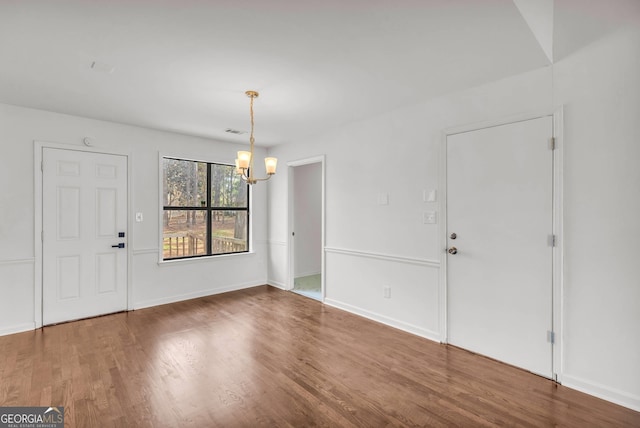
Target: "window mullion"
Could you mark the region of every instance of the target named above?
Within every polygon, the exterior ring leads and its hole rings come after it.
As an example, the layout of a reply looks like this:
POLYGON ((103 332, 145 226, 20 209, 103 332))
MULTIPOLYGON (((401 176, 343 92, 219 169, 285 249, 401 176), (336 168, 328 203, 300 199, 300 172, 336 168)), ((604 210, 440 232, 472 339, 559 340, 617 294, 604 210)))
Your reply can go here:
POLYGON ((212 164, 207 162, 207 201, 206 205, 207 209, 207 224, 206 231, 207 235, 206 240, 207 249, 206 250, 208 255, 212 255, 212 237, 213 213, 211 208, 212 192, 212 164))

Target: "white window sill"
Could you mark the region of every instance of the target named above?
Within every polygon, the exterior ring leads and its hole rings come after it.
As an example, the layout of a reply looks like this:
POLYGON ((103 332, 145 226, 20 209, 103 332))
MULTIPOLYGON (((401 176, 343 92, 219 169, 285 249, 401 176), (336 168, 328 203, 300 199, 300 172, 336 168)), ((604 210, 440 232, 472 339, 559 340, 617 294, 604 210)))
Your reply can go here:
POLYGON ((250 251, 248 252, 236 253, 205 256, 195 257, 176 259, 160 260, 158 263, 159 266, 167 266, 175 264, 179 264, 196 263, 223 260, 230 258, 239 257, 245 257, 254 255, 257 253, 254 251, 250 251))

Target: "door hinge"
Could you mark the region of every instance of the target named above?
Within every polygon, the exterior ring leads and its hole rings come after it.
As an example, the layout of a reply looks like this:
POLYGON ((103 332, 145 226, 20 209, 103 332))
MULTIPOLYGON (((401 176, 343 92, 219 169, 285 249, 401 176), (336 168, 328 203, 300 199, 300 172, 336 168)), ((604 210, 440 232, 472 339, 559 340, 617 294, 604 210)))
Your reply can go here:
POLYGON ((556 235, 549 235, 548 238, 548 242, 549 246, 554 247, 555 247, 557 242, 556 235))
POLYGON ((549 140, 549 146, 550 150, 555 150, 556 146, 556 141, 555 137, 551 137, 549 140))
POLYGON ((555 344, 555 332, 551 331, 547 331, 547 342, 552 343, 550 344, 555 344))
POLYGON ((41 170, 43 173, 44 169, 44 163, 45 162, 41 161, 41 170))
POLYGON ((41 231, 41 242, 44 242, 44 231, 41 231))

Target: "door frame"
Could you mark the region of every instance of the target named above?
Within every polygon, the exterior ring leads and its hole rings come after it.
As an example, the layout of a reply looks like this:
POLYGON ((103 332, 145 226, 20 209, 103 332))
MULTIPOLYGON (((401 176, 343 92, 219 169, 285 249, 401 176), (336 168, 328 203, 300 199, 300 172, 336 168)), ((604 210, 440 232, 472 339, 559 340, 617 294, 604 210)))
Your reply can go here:
POLYGON ((552 230, 556 240, 555 245, 552 249, 552 330, 554 334, 554 342, 552 348, 552 366, 553 380, 562 384, 563 362, 562 354, 563 350, 562 332, 563 319, 563 182, 563 106, 555 110, 546 110, 520 115, 512 116, 497 120, 478 123, 445 129, 442 134, 442 138, 440 150, 440 169, 439 186, 441 194, 439 206, 441 217, 438 234, 440 238, 439 247, 441 251, 440 263, 439 308, 439 319, 441 342, 448 343, 448 316, 447 247, 448 243, 447 234, 447 138, 452 135, 546 117, 552 117, 553 128, 552 133, 555 140, 555 149, 552 154, 553 192, 553 209, 552 230))
POLYGON ((288 196, 288 236, 287 240, 288 252, 288 276, 285 290, 291 290, 294 288, 295 270, 295 245, 293 237, 294 229, 294 189, 293 185, 294 169, 296 167, 317 163, 321 163, 321 301, 324 302, 325 296, 325 206, 325 155, 318 156, 287 162, 288 196))
POLYGON ((36 329, 43 327, 43 264, 44 260, 42 236, 43 230, 43 173, 42 169, 43 153, 45 148, 124 156, 127 160, 127 184, 126 188, 127 194, 127 222, 128 244, 126 249, 127 255, 127 281, 126 285, 127 291, 127 310, 132 310, 132 271, 131 267, 132 259, 131 244, 133 243, 132 222, 130 208, 132 204, 131 198, 132 174, 132 156, 128 153, 120 151, 51 142, 34 140, 34 321, 36 329))

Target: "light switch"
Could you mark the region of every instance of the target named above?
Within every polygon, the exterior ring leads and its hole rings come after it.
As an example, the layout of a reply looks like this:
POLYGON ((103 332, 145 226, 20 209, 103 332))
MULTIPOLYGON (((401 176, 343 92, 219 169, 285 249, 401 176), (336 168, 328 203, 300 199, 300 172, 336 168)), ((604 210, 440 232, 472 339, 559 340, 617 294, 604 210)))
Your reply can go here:
POLYGON ((141 212, 137 212, 135 216, 135 221, 138 222, 142 222, 143 220, 143 213, 141 212))
POLYGON ((389 203, 389 198, 388 193, 379 193, 377 199, 378 205, 388 205, 389 203))
POLYGON ((424 212, 423 215, 423 223, 426 224, 433 224, 437 223, 437 212, 433 211, 428 211, 430 212, 424 212))
POLYGON ((434 188, 430 190, 423 190, 423 201, 426 202, 436 202, 437 196, 437 192, 434 188))

